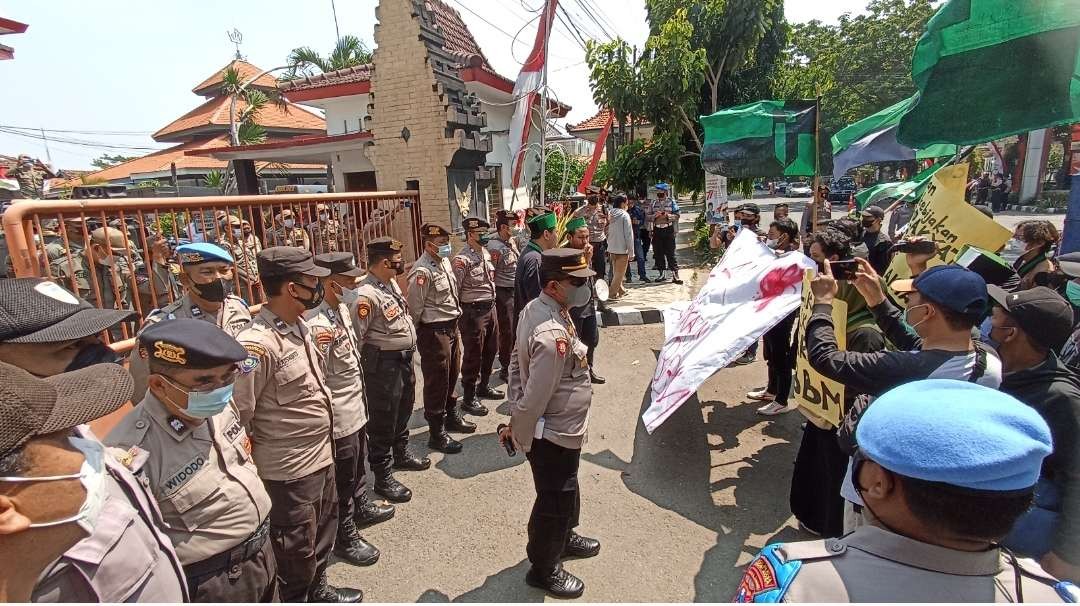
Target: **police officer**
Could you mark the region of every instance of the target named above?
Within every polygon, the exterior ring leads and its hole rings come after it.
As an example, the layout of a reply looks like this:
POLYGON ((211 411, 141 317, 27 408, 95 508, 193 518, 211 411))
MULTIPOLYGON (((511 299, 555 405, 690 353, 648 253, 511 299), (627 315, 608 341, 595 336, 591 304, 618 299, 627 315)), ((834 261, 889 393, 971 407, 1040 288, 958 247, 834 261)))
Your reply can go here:
POLYGON ((502 398, 504 394, 491 388, 488 383, 498 347, 497 322, 495 304, 494 266, 490 254, 481 241, 491 224, 479 218, 471 217, 463 221, 467 243, 453 259, 452 265, 455 278, 460 287, 462 316, 460 330, 463 347, 461 374, 463 393, 462 412, 478 416, 488 415, 488 409, 479 402, 479 397, 493 399, 502 398))
POLYGON ((358 349, 349 313, 342 300, 345 291, 353 289, 362 270, 357 267, 351 253, 339 252, 320 255, 315 258, 315 264, 332 272, 321 280, 324 296, 320 306, 304 314, 316 346, 331 394, 334 414, 335 468, 339 510, 339 522, 334 554, 358 566, 370 566, 378 560, 380 551, 361 537, 357 528, 358 523, 367 526, 386 520, 394 515, 394 506, 380 506, 368 501, 365 464, 367 452, 367 435, 368 411, 358 349))
POLYGON ((349 306, 358 344, 361 349, 361 365, 365 378, 369 406, 368 443, 370 466, 375 477, 374 491, 395 504, 411 500, 412 492, 392 475, 392 468, 407 470, 424 470, 430 467, 430 458, 413 455, 408 448, 408 426, 415 400, 415 382, 413 359, 417 341, 415 328, 408 312, 408 306, 395 278, 403 273, 402 243, 389 237, 371 240, 367 245, 368 272, 356 290, 356 299, 349 306))
MULTIPOLYGON (((585 304, 571 309, 570 314, 579 339, 586 344, 590 381, 594 384, 606 384, 606 379, 595 372, 594 363, 595 350, 598 346, 600 334, 596 317, 597 307, 597 300, 595 292, 595 276, 589 278, 590 299, 585 304)), ((565 228, 568 239, 566 247, 584 251, 586 260, 591 262, 591 257, 597 253, 588 240, 589 232, 584 219, 579 217, 567 222, 565 228)))
MULTIPOLYGON (((252 318, 248 307, 240 297, 226 294, 225 282, 232 276, 233 257, 218 245, 207 243, 195 243, 178 246, 176 252, 181 268, 179 280, 184 292, 180 298, 165 307, 151 311, 147 316, 144 327, 167 319, 192 318, 215 324, 231 336, 235 336, 250 325, 252 318)), ((129 355, 129 369, 135 380, 135 401, 140 400, 146 394, 148 373, 147 362, 136 349, 129 355)))
POLYGON ((322 254, 328 252, 338 252, 347 248, 347 237, 342 223, 331 216, 329 207, 325 204, 321 203, 316 205, 317 219, 308 225, 308 232, 316 254, 322 254))
POLYGON ((146 240, 148 245, 145 267, 139 269, 136 274, 140 305, 140 309, 147 310, 159 309, 168 305, 180 297, 181 293, 178 279, 181 271, 180 265, 175 261, 173 251, 165 237, 155 233, 147 233, 146 240))
POLYGON ((237 216, 231 215, 227 218, 228 228, 219 238, 219 245, 230 253, 234 260, 234 270, 235 278, 233 291, 254 302, 260 302, 263 297, 261 291, 257 263, 257 254, 261 249, 261 245, 252 233, 244 234, 244 220, 237 216))
POLYGON ((497 237, 490 238, 486 245, 495 268, 494 279, 496 294, 495 301, 498 335, 498 357, 501 367, 499 376, 505 383, 508 379, 509 363, 515 340, 517 314, 514 310, 514 282, 520 253, 513 235, 514 230, 520 222, 515 212, 508 210, 499 210, 496 215, 497 237))
MULTIPOLYGON (((89 246, 77 253, 73 253, 69 261, 66 257, 59 259, 57 275, 65 286, 74 283, 80 297, 90 301, 102 309, 133 309, 130 288, 133 277, 132 269, 126 257, 125 238, 121 230, 109 227, 100 227, 91 231, 89 246)), ((121 331, 112 331, 113 338, 120 338, 121 331)))
POLYGON ((521 254, 515 276, 515 314, 520 322, 520 315, 526 304, 536 298, 543 289, 540 272, 541 264, 541 253, 545 250, 554 248, 558 242, 557 225, 557 218, 554 213, 547 212, 542 214, 536 215, 527 221, 531 239, 525 250, 521 254))
POLYGON ((319 362, 319 355, 302 313, 318 307, 324 297, 320 280, 331 272, 315 265, 310 252, 296 247, 269 247, 258 254, 258 265, 268 299, 251 324, 236 337, 248 351, 233 397, 253 444, 253 457, 272 501, 270 525, 283 601, 361 601, 362 593, 358 590, 331 587, 326 578, 326 568, 338 525, 338 509, 332 450, 332 398, 319 362))
MULTIPOLYGON (((187 592, 182 566, 169 539, 162 530, 165 526, 155 500, 131 472, 112 457, 103 458, 104 476, 104 497, 98 517, 86 537, 72 547, 43 571, 34 590, 32 602, 119 602, 134 601, 173 602, 186 601, 187 592)), ((39 278, 0 279, 0 361, 15 365, 39 377, 48 377, 114 360, 115 356, 98 335, 135 314, 129 311, 99 309, 53 283, 39 278)), ((86 424, 71 431, 71 437, 81 440, 82 450, 93 451, 105 448, 86 424)), ((114 387, 128 400, 130 386, 126 377, 114 387)), ((112 376, 111 368, 99 370, 102 376, 112 376)))
POLYGON ((653 246, 655 264, 660 273, 656 281, 662 281, 666 270, 670 269, 673 275, 672 282, 676 284, 682 284, 676 257, 676 242, 679 218, 681 212, 676 200, 669 198, 669 186, 664 183, 656 185, 657 193, 657 199, 651 203, 648 217, 652 224, 652 230, 650 236, 653 246))
POLYGON ((1057 582, 1030 559, 1019 559, 997 546, 1019 516, 1029 507, 1043 460, 1051 451, 1051 431, 1036 411, 1003 393, 971 382, 935 379, 911 382, 884 393, 864 412, 855 431, 859 448, 853 460, 853 479, 865 505, 863 511, 870 523, 841 538, 788 544, 769 544, 749 565, 734 599, 739 602, 1074 602, 1080 595, 1071 583, 1057 582))
POLYGON ((297 224, 293 211, 287 208, 282 210, 278 217, 278 223, 279 227, 275 229, 270 233, 267 244, 269 246, 286 246, 299 247, 310 250, 310 239, 306 230, 297 224))
POLYGON ((142 330, 136 348, 149 365, 149 391, 131 413, 125 416, 106 438, 111 453, 144 481, 156 499, 168 525, 166 531, 183 563, 192 600, 200 602, 250 602, 277 601, 277 567, 269 535, 270 500, 251 458, 251 443, 231 399, 239 363, 247 358, 247 352, 236 340, 212 323, 185 318, 158 322, 142 330))
POLYGON ((449 436, 448 431, 475 433, 476 425, 462 418, 453 391, 461 366, 461 347, 458 323, 461 314, 459 290, 449 259, 451 252, 448 231, 440 225, 426 224, 421 227, 421 239, 425 252, 415 263, 409 277, 410 285, 407 296, 409 312, 417 328, 417 341, 424 381, 424 398, 425 416, 430 428, 429 448, 450 454, 460 452, 463 445, 449 436))
POLYGON ((596 274, 589 267, 583 250, 557 248, 543 252, 542 278, 545 288, 538 298, 527 305, 519 319, 518 344, 512 356, 508 399, 511 404, 511 424, 500 433, 500 441, 509 441, 525 452, 531 466, 537 496, 528 525, 527 552, 531 567, 526 576, 527 583, 562 598, 577 598, 585 591, 583 582, 563 568, 560 560, 565 556, 592 557, 600 551, 599 541, 576 534, 580 504, 577 475, 581 449, 585 441, 592 395, 585 344, 578 339, 568 309, 584 304, 591 295, 587 280, 596 274))

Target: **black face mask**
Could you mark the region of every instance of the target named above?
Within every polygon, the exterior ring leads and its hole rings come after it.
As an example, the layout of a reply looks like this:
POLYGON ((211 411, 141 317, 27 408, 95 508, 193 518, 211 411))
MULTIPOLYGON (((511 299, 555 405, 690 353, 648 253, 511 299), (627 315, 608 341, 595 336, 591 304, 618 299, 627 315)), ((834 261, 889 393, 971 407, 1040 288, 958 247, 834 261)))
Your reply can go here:
POLYGON ((303 299, 294 296, 293 298, 301 302, 307 311, 316 308, 322 303, 324 296, 324 290, 321 282, 317 284, 314 288, 308 287, 304 284, 293 282, 292 285, 300 287, 313 293, 312 297, 308 299, 303 299))
POLYGON ((114 363, 118 364, 123 361, 113 350, 104 344, 99 342, 95 342, 81 348, 73 359, 65 369, 65 373, 86 368, 93 365, 107 363, 114 363))
POLYGON ((192 283, 192 290, 201 298, 210 302, 224 302, 226 295, 226 291, 224 281, 220 279, 215 279, 208 283, 204 284, 200 284, 192 283))
POLYGON ((403 274, 405 270, 405 264, 403 260, 397 261, 388 261, 390 268, 394 270, 397 275, 403 274))
POLYGON ((865 220, 861 222, 863 228, 865 229, 869 229, 873 227, 875 222, 874 220, 865 220))

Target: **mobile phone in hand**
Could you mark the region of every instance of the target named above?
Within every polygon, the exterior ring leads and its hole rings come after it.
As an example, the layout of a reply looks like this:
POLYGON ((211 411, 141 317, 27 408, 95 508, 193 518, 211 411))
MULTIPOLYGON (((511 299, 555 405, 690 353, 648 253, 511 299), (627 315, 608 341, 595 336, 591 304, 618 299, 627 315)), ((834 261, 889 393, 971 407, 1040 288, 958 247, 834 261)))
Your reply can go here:
POLYGON ((846 281, 854 279, 859 268, 857 261, 853 259, 849 260, 833 261, 829 263, 834 279, 841 281, 846 281))
MULTIPOLYGON (((503 441, 502 443, 507 453, 510 457, 516 456, 516 449, 514 446, 512 438, 511 440, 503 441)), ((508 427, 506 424, 498 424, 496 435, 499 440, 502 441, 501 437, 501 433, 504 429, 508 427)))

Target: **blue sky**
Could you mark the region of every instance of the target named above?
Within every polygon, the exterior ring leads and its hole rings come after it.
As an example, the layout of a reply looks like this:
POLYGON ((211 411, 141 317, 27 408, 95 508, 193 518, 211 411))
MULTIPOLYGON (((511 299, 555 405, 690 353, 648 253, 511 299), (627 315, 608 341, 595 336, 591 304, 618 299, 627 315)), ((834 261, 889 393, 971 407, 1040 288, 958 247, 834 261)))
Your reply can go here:
MULTIPOLYGON (((32 1, 0 0, 0 16, 30 24, 25 34, 0 37, 0 42, 15 48, 15 61, 1 61, 0 125, 93 133, 47 132, 47 136, 68 139, 49 143, 54 165, 64 169, 90 168, 90 160, 104 153, 139 155, 164 146, 150 139, 149 134, 198 105, 201 100, 190 89, 230 61, 235 49, 225 33, 237 27, 243 34, 241 51, 247 60, 265 69, 281 65, 292 48, 307 45, 327 54, 336 38, 330 0, 248 0, 169 2, 158 0, 66 0, 32 1), (102 145, 131 146, 136 149, 109 149, 102 145)), ((512 38, 526 23, 542 0, 445 0, 459 11, 496 69, 513 80, 533 40, 535 29, 527 26, 512 45, 512 38)), ((581 121, 594 113, 583 52, 563 26, 557 23, 550 48, 550 83, 562 101, 575 107, 567 121, 581 121)), ((562 0, 586 36, 605 39, 605 30, 642 46, 648 33, 643 0, 590 0, 605 28, 586 19, 579 0, 562 0)), ((371 46, 376 0, 335 0, 340 33, 357 35, 371 46)), ((860 10, 866 0, 787 0, 785 10, 790 21, 803 21, 815 18, 833 22, 843 12, 860 10)), ((40 140, 0 133, 0 154, 27 153, 45 159, 45 146, 40 140)))

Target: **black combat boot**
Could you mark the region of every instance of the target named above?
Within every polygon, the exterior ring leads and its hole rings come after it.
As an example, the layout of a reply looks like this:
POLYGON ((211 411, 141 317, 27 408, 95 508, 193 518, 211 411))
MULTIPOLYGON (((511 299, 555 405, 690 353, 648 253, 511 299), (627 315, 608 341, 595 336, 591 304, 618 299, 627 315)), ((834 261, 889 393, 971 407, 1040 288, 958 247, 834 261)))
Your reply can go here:
POLYGON ((431 464, 429 457, 419 457, 413 453, 405 446, 395 446, 393 449, 393 465, 394 469, 419 471, 428 469, 431 464))
POLYGON ((394 506, 389 504, 385 505, 380 505, 369 499, 366 494, 354 500, 354 511, 353 518, 357 528, 365 528, 388 520, 395 516, 396 510, 394 506))
POLYGON ((345 517, 340 520, 335 544, 333 548, 333 554, 356 566, 369 566, 374 564, 378 561, 380 553, 377 548, 364 540, 360 535, 354 521, 351 517, 345 517))
POLYGON ((590 381, 593 384, 605 384, 607 379, 595 373, 595 371, 590 367, 589 371, 590 381))
POLYGON ((461 452, 462 448, 462 444, 450 437, 444 428, 443 420, 439 420, 429 420, 429 431, 430 435, 428 444, 430 449, 449 454, 453 454, 461 452))
POLYGON ((501 391, 493 388, 489 386, 487 381, 481 381, 475 395, 485 399, 492 399, 496 400, 504 398, 505 394, 501 391))
POLYGON ((412 496, 411 490, 395 479, 389 468, 378 473, 374 485, 374 492, 393 503, 402 503, 410 501, 412 496))
POLYGON ((539 588, 558 598, 576 598, 582 596, 584 589, 584 582, 567 571, 559 564, 550 572, 539 571, 531 567, 526 576, 526 583, 531 586, 539 588))
POLYGON ((363 601, 363 593, 360 589, 346 588, 339 588, 329 585, 325 571, 319 575, 317 580, 309 592, 308 601, 322 603, 358 603, 363 601))
POLYGON ((465 420, 457 406, 455 406, 447 411, 446 417, 444 425, 445 430, 449 432, 466 433, 470 434, 476 432, 476 424, 465 420))
POLYGON ((573 531, 570 531, 566 545, 563 552, 563 557, 587 558, 596 556, 600 550, 600 542, 595 539, 582 536, 573 531))
POLYGON ((462 413, 469 414, 476 416, 484 416, 488 414, 488 409, 480 403, 476 396, 476 390, 475 385, 468 385, 463 387, 463 392, 462 403, 460 407, 462 413))

